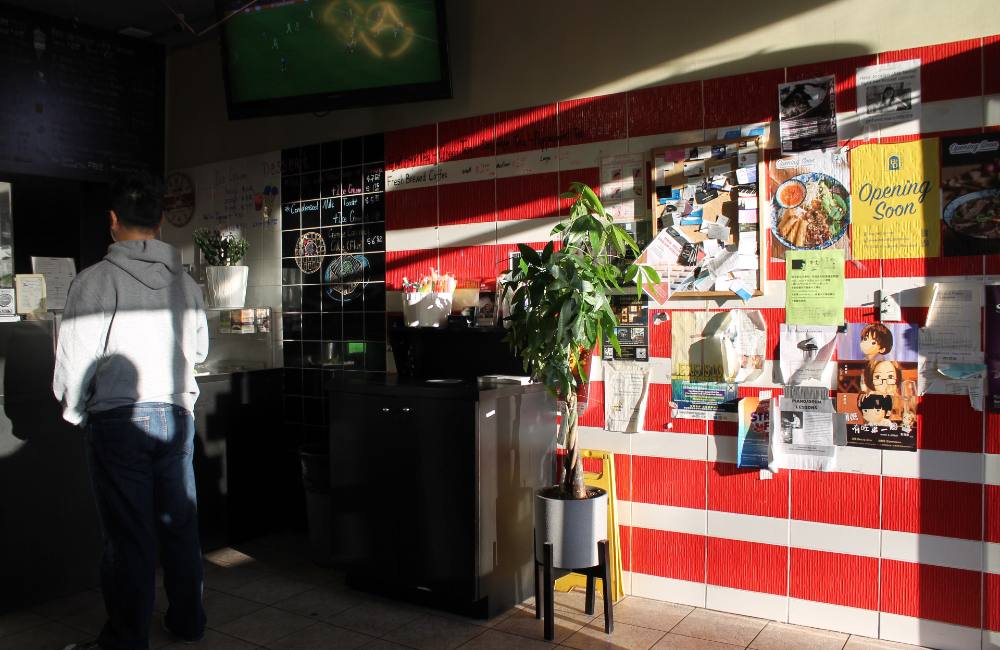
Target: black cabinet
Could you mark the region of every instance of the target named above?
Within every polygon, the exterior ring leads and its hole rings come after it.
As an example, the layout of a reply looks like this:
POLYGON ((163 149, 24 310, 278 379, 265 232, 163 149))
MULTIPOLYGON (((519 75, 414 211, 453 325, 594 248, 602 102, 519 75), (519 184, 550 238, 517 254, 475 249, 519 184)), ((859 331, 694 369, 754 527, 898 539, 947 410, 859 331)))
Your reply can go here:
POLYGON ((486 616, 503 611, 531 594, 532 540, 531 518, 533 491, 549 483, 555 431, 555 403, 539 386, 510 386, 481 390, 474 382, 448 386, 381 379, 337 383, 330 387, 331 482, 334 488, 335 552, 343 562, 352 586, 388 593, 472 615, 486 616))

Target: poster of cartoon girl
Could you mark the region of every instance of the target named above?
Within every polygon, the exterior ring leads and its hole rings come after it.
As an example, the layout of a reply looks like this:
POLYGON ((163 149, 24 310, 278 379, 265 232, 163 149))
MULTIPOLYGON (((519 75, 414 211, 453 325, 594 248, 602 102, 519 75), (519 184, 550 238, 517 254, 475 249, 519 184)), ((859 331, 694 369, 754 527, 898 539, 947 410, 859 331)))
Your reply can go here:
POLYGON ((872 323, 868 324, 849 324, 847 333, 838 341, 838 411, 847 414, 847 429, 848 445, 882 449, 916 450, 917 346, 918 329, 914 326, 900 323, 872 323))

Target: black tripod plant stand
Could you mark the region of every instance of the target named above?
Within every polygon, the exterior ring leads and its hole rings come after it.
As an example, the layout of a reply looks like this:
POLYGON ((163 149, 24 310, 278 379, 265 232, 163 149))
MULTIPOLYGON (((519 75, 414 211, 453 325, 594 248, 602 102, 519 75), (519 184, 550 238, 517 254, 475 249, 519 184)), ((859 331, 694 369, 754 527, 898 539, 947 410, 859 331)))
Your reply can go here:
MULTIPOLYGON (((569 569, 560 569, 561 573, 571 572, 586 575, 585 613, 594 615, 595 601, 596 579, 601 579, 604 610, 604 629, 606 634, 613 634, 613 607, 608 546, 608 540, 597 541, 599 564, 595 566, 569 569)), ((535 619, 543 618, 544 607, 544 639, 551 642, 554 638, 554 581, 558 578, 554 574, 557 569, 553 565, 553 544, 547 541, 543 546, 543 558, 535 557, 535 619)))

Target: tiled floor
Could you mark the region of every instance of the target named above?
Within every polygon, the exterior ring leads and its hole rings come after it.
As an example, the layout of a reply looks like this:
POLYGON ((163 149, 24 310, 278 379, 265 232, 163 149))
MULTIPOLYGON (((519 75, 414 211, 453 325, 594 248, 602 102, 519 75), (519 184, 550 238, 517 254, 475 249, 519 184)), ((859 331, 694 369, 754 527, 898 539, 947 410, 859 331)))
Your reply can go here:
MULTIPOLYGON (((555 646, 542 641, 542 622, 535 619, 531 600, 490 621, 472 620, 363 594, 345 587, 338 572, 315 567, 305 559, 304 540, 294 536, 276 536, 232 549, 217 551, 206 555, 206 602, 209 625, 205 640, 194 646, 175 644, 161 628, 160 614, 166 602, 162 588, 158 588, 156 617, 151 631, 150 648, 199 648, 207 650, 237 650, 262 647, 275 650, 368 649, 416 648, 433 649, 531 650, 555 646)), ((868 648, 910 648, 897 644, 628 596, 615 605, 615 633, 610 637, 603 634, 603 617, 584 614, 582 592, 556 595, 556 644, 569 648, 728 650, 747 647, 762 650, 782 650, 798 648, 861 650, 868 648)), ((0 614, 0 650, 56 650, 71 642, 95 638, 104 620, 103 602, 97 589, 56 600, 24 611, 0 614)))

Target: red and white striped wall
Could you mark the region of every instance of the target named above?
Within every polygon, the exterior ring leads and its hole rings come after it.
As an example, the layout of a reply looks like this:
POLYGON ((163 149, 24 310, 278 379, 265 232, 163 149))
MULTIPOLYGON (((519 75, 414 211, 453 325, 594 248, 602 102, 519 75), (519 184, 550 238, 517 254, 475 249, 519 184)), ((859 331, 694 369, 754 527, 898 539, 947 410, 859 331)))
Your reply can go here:
MULTIPOLYGON (((670 320, 654 325, 650 313, 652 382, 642 432, 630 435, 604 431, 601 363, 595 363, 588 407, 582 418, 584 445, 615 452, 627 593, 892 640, 944 648, 1000 647, 1000 416, 973 411, 967 397, 935 395, 920 398, 917 453, 841 448, 836 472, 782 471, 769 479, 735 468, 735 425, 670 418, 670 320)), ((944 134, 1000 131, 1000 35, 735 76, 657 87, 427 125, 386 134, 387 310, 398 311, 400 278, 423 275, 431 265, 464 280, 494 279, 504 269, 517 243, 544 244, 567 204, 557 196, 572 180, 598 186, 600 157, 713 138, 722 127, 772 121, 769 147, 776 144, 777 83, 836 73, 838 121, 843 145, 901 141, 944 134), (854 72, 858 66, 920 58, 923 102, 920 133, 893 128, 866 133, 857 119, 854 72)), ((1000 256, 847 261, 847 320, 872 321, 874 291, 900 293, 903 321, 922 324, 934 282, 1000 283, 1000 256)), ((771 372, 778 353, 778 327, 784 320, 784 265, 769 263, 765 294, 748 305, 761 310, 768 324, 768 365, 762 378, 740 388, 742 396, 776 386, 771 372)), ((672 301, 659 310, 714 310, 744 307, 739 301, 672 301)))

